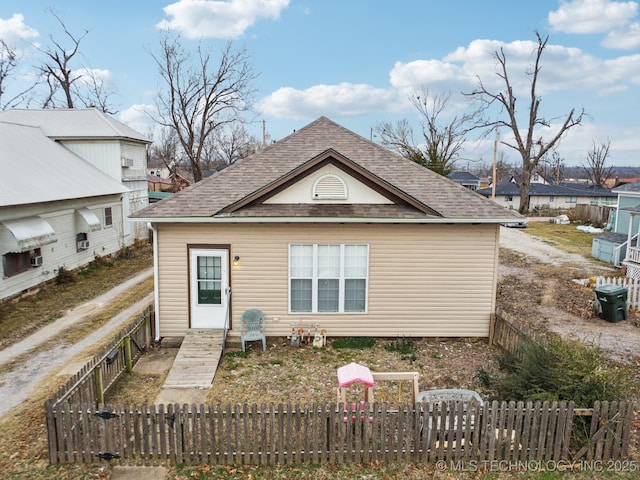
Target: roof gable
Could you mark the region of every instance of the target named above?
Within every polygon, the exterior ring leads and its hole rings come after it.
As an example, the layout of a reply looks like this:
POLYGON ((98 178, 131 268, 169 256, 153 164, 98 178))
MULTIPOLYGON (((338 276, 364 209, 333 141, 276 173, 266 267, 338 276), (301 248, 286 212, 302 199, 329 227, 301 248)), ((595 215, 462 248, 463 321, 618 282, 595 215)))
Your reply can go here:
MULTIPOLYGON (((175 218, 224 216, 267 215, 266 211, 255 210, 258 204, 312 171, 329 162, 370 186, 395 202, 399 216, 413 215, 420 218, 431 217, 481 219, 511 218, 517 216, 495 203, 440 175, 398 155, 348 130, 325 117, 322 117, 285 138, 182 191, 135 214, 133 218, 175 218)), ((385 210, 387 215, 394 216, 391 210, 377 207, 371 211, 360 210, 364 216, 374 216, 385 210)), ((332 217, 332 210, 324 208, 298 209, 312 215, 311 211, 332 217)), ((354 209, 345 206, 333 211, 343 211, 347 214, 358 214, 354 209)), ((272 216, 284 214, 282 208, 269 207, 272 216)), ((297 212, 292 205, 286 212, 297 212)))
POLYGON ((319 155, 300 165, 270 184, 266 185, 252 194, 247 196, 240 201, 230 205, 222 210, 223 213, 232 213, 246 206, 255 206, 262 203, 288 187, 293 183, 297 182, 327 165, 332 165, 343 171, 348 175, 355 178, 370 188, 388 199, 395 204, 405 204, 410 205, 425 214, 439 216, 435 211, 388 183, 377 177, 334 150, 330 148, 319 155))

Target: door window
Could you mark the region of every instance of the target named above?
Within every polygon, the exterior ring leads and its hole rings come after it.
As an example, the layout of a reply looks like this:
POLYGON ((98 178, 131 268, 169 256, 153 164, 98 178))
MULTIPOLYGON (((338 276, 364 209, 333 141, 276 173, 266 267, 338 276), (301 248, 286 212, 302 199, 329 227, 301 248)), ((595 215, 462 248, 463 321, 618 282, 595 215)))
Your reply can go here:
POLYGON ((198 304, 220 305, 222 302, 222 271, 221 258, 214 256, 197 256, 197 275, 198 297, 198 304))

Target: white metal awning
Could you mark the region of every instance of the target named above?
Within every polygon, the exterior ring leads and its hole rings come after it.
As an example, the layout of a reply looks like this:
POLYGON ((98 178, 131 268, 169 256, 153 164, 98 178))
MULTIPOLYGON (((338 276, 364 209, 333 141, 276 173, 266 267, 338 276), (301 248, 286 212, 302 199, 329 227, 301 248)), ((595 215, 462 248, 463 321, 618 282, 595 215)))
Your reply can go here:
POLYGON ((3 249, 12 252, 23 252, 56 242, 57 240, 54 230, 47 221, 38 216, 34 216, 13 220, 7 220, 2 222, 11 235, 3 235, 3 249))
POLYGON ((78 233, 92 231, 96 231, 101 229, 101 224, 100 220, 95 213, 87 208, 81 208, 76 210, 76 227, 78 233))

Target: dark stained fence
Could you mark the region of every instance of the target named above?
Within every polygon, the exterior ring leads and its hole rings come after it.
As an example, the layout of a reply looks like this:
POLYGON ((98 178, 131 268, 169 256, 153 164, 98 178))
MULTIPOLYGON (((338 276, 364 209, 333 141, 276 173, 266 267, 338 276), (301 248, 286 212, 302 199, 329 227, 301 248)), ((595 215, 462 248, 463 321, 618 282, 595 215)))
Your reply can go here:
POLYGON ((493 402, 466 410, 463 403, 402 405, 392 408, 386 404, 368 404, 258 405, 145 405, 138 407, 102 407, 97 409, 92 405, 74 406, 65 402, 54 407, 49 401, 46 406, 51 463, 95 462, 101 459, 123 464, 156 463, 231 465, 288 465, 340 463, 461 461, 466 460, 552 461, 586 459, 606 461, 624 458, 628 452, 634 411, 631 404, 623 402, 602 402, 589 409, 575 409, 572 402, 501 403, 493 402), (577 419, 588 428, 574 429, 577 419))
POLYGON ((499 347, 503 350, 517 356, 522 354, 521 346, 527 343, 533 342, 538 343, 544 343, 544 338, 538 336, 532 332, 519 325, 517 321, 511 318, 505 312, 497 311, 492 320, 492 326, 489 339, 489 343, 499 347))
POLYGON ((115 383, 122 374, 131 370, 133 366, 150 346, 154 327, 153 310, 150 305, 130 324, 118 333, 114 339, 105 347, 60 389, 49 401, 53 407, 64 402, 71 404, 92 404, 96 406, 104 401, 104 395, 115 383))

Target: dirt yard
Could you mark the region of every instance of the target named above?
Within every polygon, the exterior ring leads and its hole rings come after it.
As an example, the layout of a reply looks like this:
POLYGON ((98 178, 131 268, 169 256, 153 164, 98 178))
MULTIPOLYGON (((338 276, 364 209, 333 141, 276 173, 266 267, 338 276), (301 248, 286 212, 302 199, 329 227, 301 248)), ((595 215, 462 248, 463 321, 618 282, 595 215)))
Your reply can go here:
MULTIPOLYGON (((357 350, 315 349, 308 345, 297 348, 288 346, 285 338, 271 338, 266 352, 262 353, 257 342, 251 346, 248 359, 228 351, 221 361, 212 389, 206 394, 208 402, 281 402, 299 403, 332 401, 336 399, 337 368, 353 361, 365 364, 373 371, 417 371, 420 376, 420 389, 437 388, 470 388, 485 393, 475 377, 477 366, 495 367, 496 348, 489 347, 485 339, 421 339, 414 342, 414 354, 403 354, 390 348, 391 339, 379 339, 372 349, 357 350)), ((629 320, 616 323, 606 322, 593 314, 590 304, 594 297, 593 289, 574 281, 602 274, 615 274, 614 269, 577 255, 568 255, 519 230, 502 228, 498 294, 498 307, 535 331, 554 331, 565 337, 578 338, 594 343, 609 351, 613 359, 626 363, 640 365, 640 337, 639 318, 635 311, 629 320)), ((392 385, 380 394, 384 400, 406 399, 409 392, 397 393, 397 385, 392 385)), ((177 349, 162 348, 155 354, 163 356, 165 365, 177 349)))

